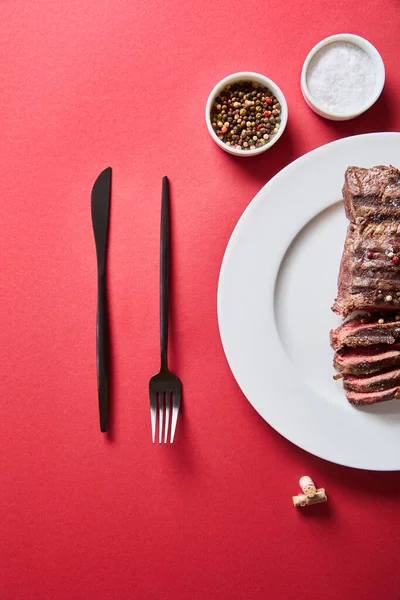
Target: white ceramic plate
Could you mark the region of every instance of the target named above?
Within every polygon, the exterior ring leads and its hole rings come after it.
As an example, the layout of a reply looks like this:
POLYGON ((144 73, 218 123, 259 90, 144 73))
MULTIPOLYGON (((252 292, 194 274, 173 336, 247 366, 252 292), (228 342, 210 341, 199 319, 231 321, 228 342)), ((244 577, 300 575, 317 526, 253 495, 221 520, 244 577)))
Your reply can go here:
POLYGON ((300 447, 318 456, 342 465, 373 470, 400 470, 400 400, 357 409, 348 404, 340 381, 333 381, 332 352, 329 343, 329 330, 341 322, 330 309, 336 294, 336 283, 347 224, 341 199, 345 168, 350 165, 369 167, 380 164, 400 166, 400 133, 376 133, 343 139, 317 149, 295 161, 273 178, 257 195, 242 215, 229 241, 221 269, 218 292, 218 318, 223 347, 232 372, 248 400, 266 421, 283 436, 300 447))

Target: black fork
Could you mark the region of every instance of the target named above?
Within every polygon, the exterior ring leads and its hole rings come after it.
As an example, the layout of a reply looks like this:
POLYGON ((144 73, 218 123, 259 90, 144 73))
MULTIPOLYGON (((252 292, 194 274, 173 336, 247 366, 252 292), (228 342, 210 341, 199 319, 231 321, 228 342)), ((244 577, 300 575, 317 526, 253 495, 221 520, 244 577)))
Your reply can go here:
POLYGON ((160 258, 160 330, 161 364, 160 371, 150 379, 149 386, 152 438, 154 444, 156 440, 156 431, 158 427, 158 441, 166 443, 170 432, 170 443, 173 443, 182 394, 182 385, 180 379, 168 369, 167 351, 168 347, 168 327, 169 307, 168 303, 169 291, 169 262, 170 246, 169 223, 169 187, 168 178, 164 176, 162 185, 161 229, 160 258))

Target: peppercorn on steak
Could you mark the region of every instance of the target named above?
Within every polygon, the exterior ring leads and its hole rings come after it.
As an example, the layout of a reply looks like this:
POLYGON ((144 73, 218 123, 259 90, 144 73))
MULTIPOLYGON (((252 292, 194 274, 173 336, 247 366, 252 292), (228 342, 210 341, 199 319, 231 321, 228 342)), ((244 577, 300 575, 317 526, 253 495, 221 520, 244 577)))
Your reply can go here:
POLYGON ((334 366, 343 378, 347 398, 353 405, 365 405, 399 397, 400 341, 400 171, 392 166, 378 166, 371 168, 349 167, 346 171, 343 192, 345 210, 349 223, 338 279, 338 292, 332 310, 347 320, 335 330, 331 331, 331 344, 336 353, 334 359, 334 366))

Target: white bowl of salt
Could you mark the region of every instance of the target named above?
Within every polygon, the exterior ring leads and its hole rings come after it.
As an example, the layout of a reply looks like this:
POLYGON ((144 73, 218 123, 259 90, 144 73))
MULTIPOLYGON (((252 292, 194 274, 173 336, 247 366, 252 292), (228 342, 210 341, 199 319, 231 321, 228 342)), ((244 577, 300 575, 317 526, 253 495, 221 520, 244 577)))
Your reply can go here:
POLYGON ((337 34, 324 39, 311 50, 304 63, 301 75, 301 89, 306 102, 320 116, 333 120, 349 120, 361 114, 370 108, 380 96, 385 82, 385 70, 383 61, 378 51, 369 41, 359 36, 351 34, 337 34))

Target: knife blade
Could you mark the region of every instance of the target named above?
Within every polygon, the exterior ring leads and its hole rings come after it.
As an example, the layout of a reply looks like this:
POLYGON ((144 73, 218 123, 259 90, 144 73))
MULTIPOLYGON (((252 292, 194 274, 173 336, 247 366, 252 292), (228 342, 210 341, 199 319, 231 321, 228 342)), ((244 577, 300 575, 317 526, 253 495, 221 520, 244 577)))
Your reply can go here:
POLYGON ((95 241, 97 261, 98 281, 97 313, 96 322, 96 357, 99 413, 100 419, 100 432, 106 432, 108 423, 108 349, 106 275, 107 244, 108 238, 109 218, 111 187, 111 166, 100 173, 94 184, 91 195, 91 209, 92 223, 95 241))

